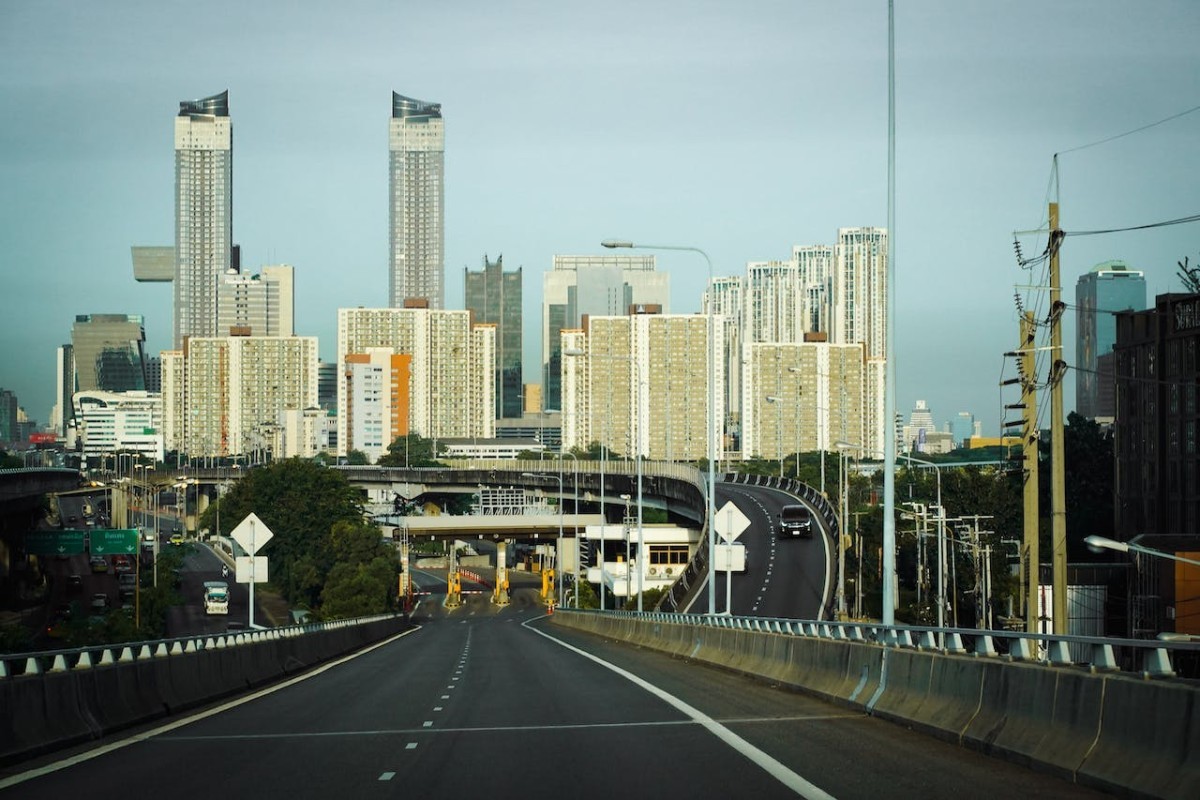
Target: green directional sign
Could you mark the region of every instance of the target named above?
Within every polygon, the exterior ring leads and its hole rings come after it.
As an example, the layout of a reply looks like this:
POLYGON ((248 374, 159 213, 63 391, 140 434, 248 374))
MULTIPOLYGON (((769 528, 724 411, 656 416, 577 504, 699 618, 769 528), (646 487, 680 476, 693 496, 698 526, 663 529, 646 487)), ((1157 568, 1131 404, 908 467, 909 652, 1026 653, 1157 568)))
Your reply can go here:
POLYGON ((88 532, 84 530, 52 530, 50 531, 30 531, 25 534, 25 549, 27 554, 34 555, 75 555, 85 553, 85 542, 88 532))
POLYGON ((90 532, 90 551, 93 556, 100 556, 118 554, 136 554, 138 544, 138 531, 134 529, 95 529, 90 532))

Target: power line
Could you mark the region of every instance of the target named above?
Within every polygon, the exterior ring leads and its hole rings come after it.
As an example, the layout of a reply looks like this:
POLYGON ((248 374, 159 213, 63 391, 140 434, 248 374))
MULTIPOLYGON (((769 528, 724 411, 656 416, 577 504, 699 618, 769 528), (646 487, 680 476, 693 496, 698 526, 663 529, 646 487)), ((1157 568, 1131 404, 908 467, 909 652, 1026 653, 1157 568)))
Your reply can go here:
POLYGON ((1055 156, 1079 151, 1104 144, 1156 127, 1200 110, 1200 105, 1131 130, 1121 133, 1087 144, 1082 145, 1055 153, 1055 156))

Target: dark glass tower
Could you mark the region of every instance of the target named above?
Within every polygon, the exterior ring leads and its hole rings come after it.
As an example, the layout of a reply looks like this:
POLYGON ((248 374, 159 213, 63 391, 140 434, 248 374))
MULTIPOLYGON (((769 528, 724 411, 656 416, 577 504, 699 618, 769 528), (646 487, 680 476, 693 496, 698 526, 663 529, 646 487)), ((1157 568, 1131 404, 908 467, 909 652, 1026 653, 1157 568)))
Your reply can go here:
POLYGON ((502 255, 493 263, 485 257, 483 270, 474 272, 464 268, 465 308, 473 313, 473 322, 497 325, 497 335, 495 389, 496 418, 520 418, 523 412, 522 393, 523 374, 522 361, 522 268, 506 273, 502 267, 502 255))

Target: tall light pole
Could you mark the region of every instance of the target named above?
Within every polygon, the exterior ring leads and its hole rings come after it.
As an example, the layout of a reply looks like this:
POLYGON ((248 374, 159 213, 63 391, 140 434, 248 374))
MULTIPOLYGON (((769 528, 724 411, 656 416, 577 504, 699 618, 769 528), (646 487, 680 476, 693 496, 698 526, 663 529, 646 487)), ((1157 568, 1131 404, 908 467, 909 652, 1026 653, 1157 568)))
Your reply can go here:
MULTIPOLYGON (((717 454, 715 396, 715 331, 713 311, 714 298, 710 295, 706 310, 708 347, 707 391, 707 414, 708 506, 707 510, 708 532, 708 615, 716 614, 716 598, 714 569, 715 563, 715 462, 717 454)), ((708 291, 713 291, 713 268, 711 260, 706 252, 699 248, 688 246, 638 244, 628 241, 606 240, 600 244, 607 248, 628 248, 693 252, 703 256, 708 268, 708 291)))
POLYGON ((1094 552, 1099 552, 1106 549, 1118 552, 1134 552, 1171 560, 1192 565, 1200 566, 1200 560, 1180 556, 1144 546, 1128 542, 1121 542, 1097 535, 1092 535, 1084 538, 1085 544, 1094 552))
MULTIPOLYGON (((780 462, 780 477, 783 478, 783 457, 782 448, 781 411, 781 407, 786 401, 786 399, 778 396, 768 396, 765 398, 769 403, 776 404, 778 413, 777 416, 777 446, 779 450, 780 462)), ((800 473, 799 464, 800 440, 798 419, 797 421, 796 430, 796 478, 799 482, 800 473)))
MULTIPOLYGON (((574 531, 575 535, 576 563, 576 576, 574 596, 574 608, 579 609, 579 594, 580 574, 582 566, 580 555, 580 544, 578 522, 578 490, 579 468, 578 459, 575 453, 567 451, 561 454, 571 457, 574 463, 573 489, 574 501, 573 513, 575 517, 574 531)), ((560 593, 562 583, 560 578, 560 593)))

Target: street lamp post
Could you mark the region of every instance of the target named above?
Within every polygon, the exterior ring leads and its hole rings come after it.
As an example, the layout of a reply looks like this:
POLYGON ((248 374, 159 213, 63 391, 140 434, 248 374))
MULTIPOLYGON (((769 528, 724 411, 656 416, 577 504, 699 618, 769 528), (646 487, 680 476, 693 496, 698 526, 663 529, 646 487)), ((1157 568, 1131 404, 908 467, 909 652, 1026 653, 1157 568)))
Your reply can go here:
MULTIPOLYGON (((715 464, 717 447, 716 441, 715 384, 715 331, 713 311, 714 298, 710 296, 706 311, 708 347, 707 394, 707 418, 708 502, 707 514, 708 524, 708 612, 710 616, 716 613, 716 592, 713 571, 715 563, 715 464)), ((704 250, 689 246, 635 244, 629 241, 606 240, 600 244, 608 249, 628 248, 692 252, 703 256, 708 268, 708 290, 712 292, 713 280, 713 266, 710 258, 704 250)))
MULTIPOLYGON (((777 446, 779 451, 780 463, 780 477, 783 478, 782 428, 781 430, 781 406, 786 402, 785 398, 774 396, 767 396, 765 400, 777 406, 777 446)), ((797 420, 795 439, 796 437, 796 480, 799 481, 800 475, 800 461, 799 457, 800 449, 800 440, 799 425, 797 420)), ((822 494, 824 491, 824 482, 822 478, 822 494)))
MULTIPOLYGON (((568 451, 561 454, 571 457, 574 463, 573 489, 574 501, 573 513, 575 517, 574 531, 575 535, 576 563, 576 575, 574 595, 574 608, 579 609, 579 595, 580 573, 583 566, 580 557, 580 544, 578 522, 578 488, 579 470, 578 457, 573 453, 568 451)), ((560 573, 560 596, 562 586, 560 573)))
POLYGON ((1085 544, 1094 552, 1100 552, 1105 549, 1120 552, 1134 552, 1171 560, 1192 565, 1200 566, 1200 560, 1193 559, 1128 542, 1121 542, 1097 535, 1090 535, 1084 539, 1085 544))

